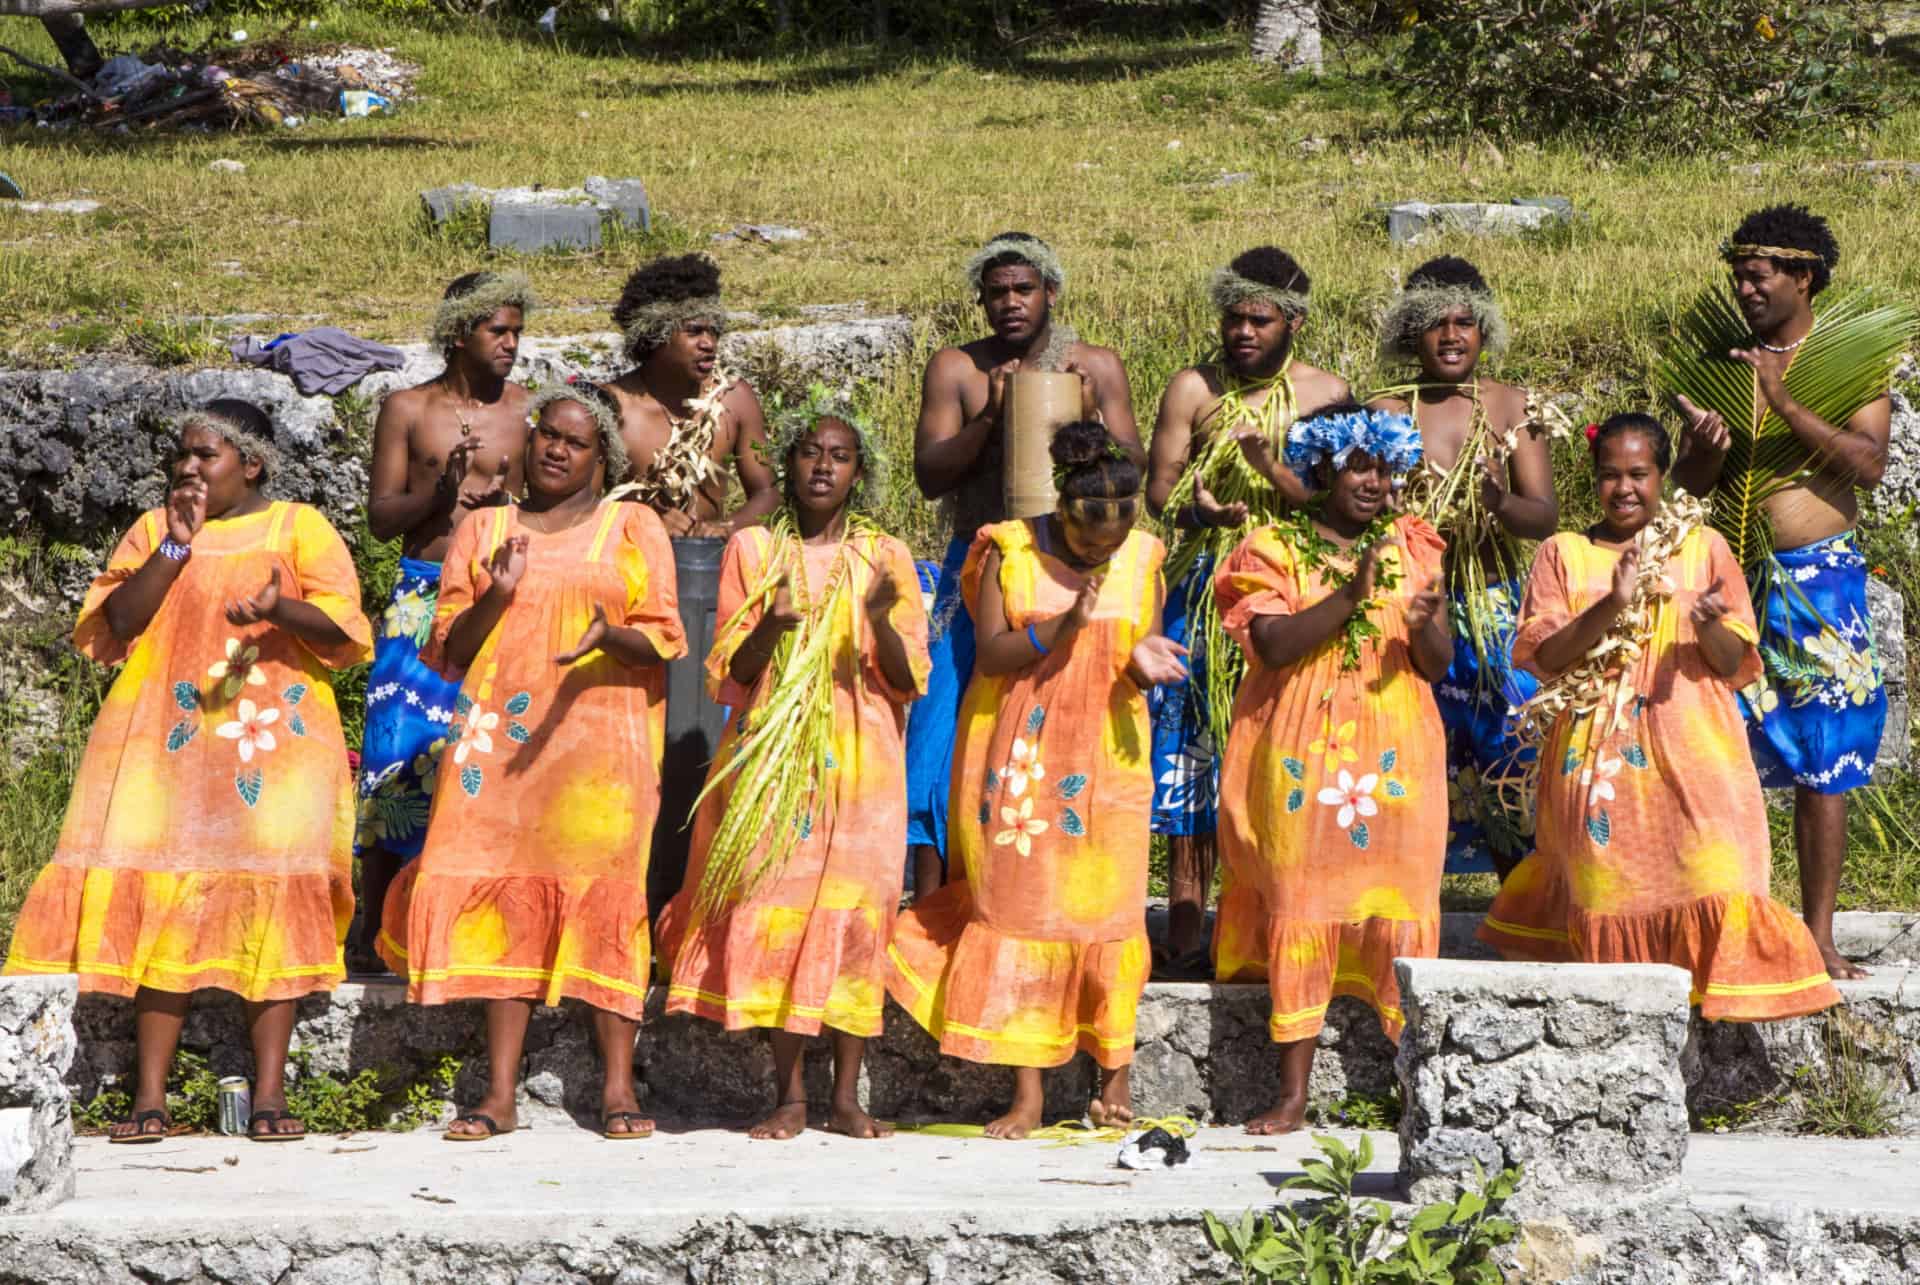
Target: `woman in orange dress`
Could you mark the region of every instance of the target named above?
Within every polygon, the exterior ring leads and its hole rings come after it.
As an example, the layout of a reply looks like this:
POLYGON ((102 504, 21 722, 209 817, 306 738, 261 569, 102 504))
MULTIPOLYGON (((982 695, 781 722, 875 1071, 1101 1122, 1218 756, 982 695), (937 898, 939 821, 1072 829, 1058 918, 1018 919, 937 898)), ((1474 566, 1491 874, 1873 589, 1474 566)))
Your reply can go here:
POLYGON ((1129 1079, 1138 1002, 1151 968, 1144 918, 1152 788, 1146 688, 1185 676, 1184 649, 1160 635, 1163 545, 1135 527, 1141 472, 1096 421, 1059 428, 1051 445, 1060 500, 1055 514, 982 527, 963 567, 963 594, 979 635, 976 668, 961 709, 949 816, 961 877, 900 916, 889 952, 889 991, 954 1057, 1017 1067, 1013 1107, 986 1128, 989 1137, 1022 1138, 1041 1121, 1043 1068, 1062 1065, 1083 1050, 1101 1067, 1101 1087, 1089 1113, 1098 1124, 1131 1119, 1129 1079))
POLYGON ((603 1134, 634 1139, 652 1132, 633 1095, 633 1046, 649 980, 650 942, 645 889, 650 837, 658 807, 664 661, 684 653, 668 540, 658 518, 642 505, 602 499, 601 480, 618 483, 628 468, 611 401, 597 389, 562 386, 536 398, 525 463, 526 497, 462 523, 445 558, 433 632, 422 659, 462 685, 438 768, 425 846, 388 893, 379 946, 383 958, 408 981, 408 998, 426 1004, 485 998, 490 1084, 484 1099, 449 1126, 448 1140, 478 1140, 513 1129, 521 1053, 533 1003, 575 998, 590 1003, 604 1068, 603 1134))
POLYGON ((1601 677, 1597 690, 1554 716, 1539 757, 1537 849, 1505 881, 1478 934, 1509 958, 1556 961, 1670 963, 1691 972, 1693 999, 1708 1020, 1758 1021, 1819 1012, 1839 1000, 1805 924, 1769 896, 1770 845, 1764 805, 1736 693, 1762 676, 1755 620, 1744 576, 1721 535, 1701 524, 1686 532, 1659 496, 1671 456, 1667 433, 1651 416, 1622 413, 1590 432, 1601 520, 1586 532, 1561 532, 1541 546, 1533 562, 1514 657, 1543 680, 1543 699, 1602 642, 1619 638, 1640 580, 1647 626, 1630 663, 1601 677), (1641 567, 1650 539, 1657 550, 1672 547, 1662 567, 1641 567))
MULTIPOLYGON (((660 917, 659 940, 672 969, 667 1011, 692 1013, 733 1030, 770 1027, 778 1104, 751 1132, 755 1138, 794 1138, 808 1123, 801 1057, 808 1037, 832 1029, 835 1073, 829 1128, 852 1137, 873 1138, 888 1134, 861 1108, 857 1090, 865 1040, 881 1032, 887 943, 902 892, 906 818, 903 733, 907 704, 923 691, 928 670, 926 617, 910 550, 858 515, 880 503, 884 464, 850 408, 817 395, 776 420, 774 442, 787 508, 767 526, 748 527, 732 536, 721 567, 717 616, 724 624, 706 661, 710 694, 734 712, 695 815, 688 881, 660 917), (803 649, 818 630, 829 630, 830 686, 808 698, 832 703, 821 777, 793 815, 767 818, 762 800, 728 766, 742 744, 742 723, 782 736, 784 724, 756 724, 773 700, 782 669, 772 661, 783 638, 803 649), (727 879, 728 863, 707 860, 730 808, 753 808, 744 868, 775 862, 756 880, 727 879), (789 851, 775 855, 765 835, 775 825, 793 832, 789 851)), ((799 747, 787 745, 779 770, 804 770, 786 757, 799 747)))
POLYGON ((1270 1037, 1281 1046, 1281 1089, 1275 1106, 1246 1124, 1251 1133, 1282 1133, 1302 1126, 1316 1041, 1333 996, 1352 995, 1372 1005, 1387 1036, 1397 1042, 1403 1023, 1392 960, 1438 954, 1439 893, 1448 824, 1444 734, 1432 687, 1452 661, 1441 582, 1443 542, 1427 522, 1389 510, 1392 488, 1420 460, 1419 438, 1406 416, 1348 405, 1324 408, 1289 429, 1285 462, 1322 493, 1313 504, 1246 537, 1215 578, 1223 625, 1244 651, 1249 669, 1236 701, 1221 777, 1223 888, 1213 944, 1219 981, 1267 980, 1271 996, 1270 1037))
POLYGON ((368 659, 372 641, 349 551, 317 509, 263 496, 275 459, 268 416, 249 403, 220 399, 184 420, 166 505, 143 515, 122 540, 82 605, 73 640, 83 655, 123 667, 101 707, 80 766, 52 862, 40 873, 21 912, 5 967, 9 974, 78 973, 81 990, 134 997, 137 1069, 131 1117, 108 1131, 113 1143, 156 1142, 169 1131, 165 1084, 193 990, 229 990, 245 999, 255 1066, 248 1136, 260 1142, 302 1137, 302 1123, 285 1113, 283 1070, 298 997, 332 989, 344 976, 340 951, 351 916, 352 782, 329 673, 368 659))

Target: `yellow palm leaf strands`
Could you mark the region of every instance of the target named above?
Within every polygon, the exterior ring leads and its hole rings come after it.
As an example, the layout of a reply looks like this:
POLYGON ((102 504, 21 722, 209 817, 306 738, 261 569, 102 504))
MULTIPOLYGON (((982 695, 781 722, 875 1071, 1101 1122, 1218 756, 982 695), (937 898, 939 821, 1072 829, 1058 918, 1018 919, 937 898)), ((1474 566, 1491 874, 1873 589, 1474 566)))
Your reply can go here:
POLYGON ((727 757, 716 765, 693 808, 729 778, 738 778, 712 840, 697 903, 702 912, 715 912, 748 895, 768 875, 782 868, 801 838, 830 818, 812 816, 816 802, 832 797, 822 786, 831 761, 834 669, 841 639, 857 609, 847 545, 875 532, 870 522, 850 511, 835 568, 818 596, 807 602, 802 550, 790 511, 783 509, 770 524, 773 540, 761 579, 722 631, 722 637, 741 623, 750 611, 770 604, 784 578, 802 613, 801 622, 781 638, 768 665, 770 676, 763 701, 739 713, 738 731, 727 757))
MULTIPOLYGON (((1191 460, 1169 495, 1165 512, 1176 514, 1193 503, 1196 491, 1202 484, 1222 506, 1244 501, 1249 511, 1244 527, 1200 527, 1182 532, 1165 565, 1165 582, 1177 586, 1204 554, 1217 568, 1238 544, 1248 528, 1270 522, 1283 514, 1284 502, 1272 485, 1248 463, 1234 436, 1243 428, 1255 428, 1271 443, 1276 461, 1283 453, 1287 429, 1299 415, 1297 395, 1288 374, 1290 362, 1268 381, 1240 381, 1230 378, 1212 414, 1212 428, 1204 448, 1191 460), (1249 405, 1246 394, 1263 388, 1271 391, 1258 405, 1249 405)), ((1214 599, 1211 574, 1191 587, 1188 605, 1189 640, 1206 659, 1207 709, 1210 735, 1217 751, 1225 747, 1234 697, 1245 671, 1245 658, 1224 631, 1214 599)))
MULTIPOLYGON (((1762 510, 1767 499, 1817 471, 1822 461, 1765 402, 1759 394, 1757 372, 1728 353, 1756 342, 1733 297, 1721 289, 1705 291, 1678 324, 1675 340, 1654 371, 1659 386, 1723 417, 1731 440, 1718 484, 1712 520, 1743 567, 1753 568, 1772 553, 1771 530, 1762 510)), ((1790 361, 1783 382, 1794 399, 1834 426, 1841 427, 1862 407, 1886 392, 1901 354, 1920 327, 1920 315, 1902 301, 1887 300, 1864 288, 1815 303, 1813 327, 1790 361)))

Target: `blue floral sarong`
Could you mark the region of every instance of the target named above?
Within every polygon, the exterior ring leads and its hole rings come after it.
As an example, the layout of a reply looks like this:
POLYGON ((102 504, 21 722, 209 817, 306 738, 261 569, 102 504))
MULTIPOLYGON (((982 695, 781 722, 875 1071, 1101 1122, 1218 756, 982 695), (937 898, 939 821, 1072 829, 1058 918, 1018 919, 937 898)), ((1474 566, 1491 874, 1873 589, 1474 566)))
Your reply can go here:
POLYGON ((1147 694, 1152 728, 1151 764, 1154 786, 1151 833, 1172 836, 1211 835, 1217 828, 1219 760, 1210 735, 1203 635, 1195 638, 1188 615, 1190 593, 1213 573, 1212 558, 1202 555, 1185 577, 1168 591, 1163 611, 1163 631, 1168 638, 1189 648, 1189 677, 1179 683, 1157 686, 1147 694))
POLYGON ((974 667, 976 641, 974 625, 961 597, 961 573, 971 541, 957 538, 951 541, 939 572, 930 618, 929 651, 931 665, 925 693, 910 706, 905 745, 907 765, 908 845, 937 848, 944 866, 947 853, 947 816, 959 708, 974 667))
POLYGON ((358 790, 359 801, 355 853, 375 847, 408 860, 418 855, 424 840, 438 758, 460 687, 421 662, 418 651, 430 637, 438 597, 441 563, 402 558, 395 586, 375 640, 375 658, 368 680, 365 727, 358 790))
POLYGON ((1464 594, 1452 594, 1453 659, 1447 674, 1433 686, 1446 735, 1449 819, 1445 872, 1449 874, 1493 872, 1496 850, 1512 864, 1532 849, 1534 821, 1513 789, 1497 789, 1500 780, 1514 778, 1534 759, 1535 751, 1510 736, 1512 710, 1538 691, 1538 679, 1510 664, 1523 585, 1518 579, 1488 586, 1493 626, 1491 663, 1484 672, 1468 631, 1464 594))
POLYGON ((1739 693, 1755 763, 1765 788, 1804 786, 1820 793, 1842 793, 1869 784, 1887 716, 1887 700, 1872 635, 1866 600, 1867 566, 1848 531, 1796 549, 1776 551, 1756 574, 1751 590, 1760 622, 1759 650, 1764 663, 1764 675, 1739 693))

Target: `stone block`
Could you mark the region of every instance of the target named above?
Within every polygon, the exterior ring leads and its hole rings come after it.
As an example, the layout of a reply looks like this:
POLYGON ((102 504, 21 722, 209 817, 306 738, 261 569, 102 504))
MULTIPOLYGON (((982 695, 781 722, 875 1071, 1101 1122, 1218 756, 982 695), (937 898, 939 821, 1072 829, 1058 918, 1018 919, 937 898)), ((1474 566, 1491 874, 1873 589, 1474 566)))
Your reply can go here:
POLYGON ((598 202, 628 230, 649 231, 651 227, 650 203, 643 183, 637 179, 610 179, 600 176, 591 176, 583 183, 583 190, 598 202))
POLYGON ((550 250, 595 249, 601 244, 602 216, 597 206, 563 200, 495 200, 491 206, 489 221, 489 244, 491 248, 532 254, 550 250))
POLYGON ((1884 580, 1870 575, 1867 581, 1867 603, 1875 649, 1887 695, 1888 707, 1886 722, 1874 768, 1875 779, 1880 781, 1908 767, 1911 761, 1911 732, 1908 658, 1905 637, 1905 605, 1899 592, 1884 580))
POLYGON ((1322 32, 1317 3, 1313 0, 1263 0, 1256 15, 1251 44, 1254 61, 1275 66, 1286 72, 1320 73, 1323 65, 1322 32))
POLYGON ((70 1115, 71 1097, 64 1078, 74 1059, 76 1043, 73 1019, 78 980, 71 976, 0 977, 0 1215, 42 1211, 70 1197, 74 1192, 73 1139, 70 1115))
POLYGON ((1401 959, 1395 965, 1407 1021, 1396 1065, 1403 1097, 1400 1180, 1414 1203, 1452 1197, 1471 1179, 1475 1161, 1489 1171, 1520 1163, 1526 1170, 1520 1206, 1597 1207, 1630 1204, 1672 1190, 1685 1154, 1688 1123, 1679 1060, 1689 1025, 1689 977, 1680 969, 1654 965, 1549 965, 1401 959))
POLYGON ((1510 202, 1481 203, 1477 202, 1434 203, 1415 201, 1398 202, 1385 210, 1388 237, 1396 244, 1414 244, 1433 232, 1450 231, 1479 236, 1506 236, 1538 231, 1552 224, 1570 221, 1575 215, 1569 198, 1548 196, 1520 198, 1510 202))

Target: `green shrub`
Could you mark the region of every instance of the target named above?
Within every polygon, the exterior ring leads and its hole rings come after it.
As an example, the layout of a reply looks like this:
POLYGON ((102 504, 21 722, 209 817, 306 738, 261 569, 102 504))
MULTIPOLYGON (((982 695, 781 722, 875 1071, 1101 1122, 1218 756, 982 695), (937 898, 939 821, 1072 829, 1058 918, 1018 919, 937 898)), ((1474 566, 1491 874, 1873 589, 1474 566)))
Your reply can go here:
POLYGON ((1476 1187, 1456 1199, 1423 1206, 1408 1222, 1404 1240, 1393 1242, 1391 1209, 1381 1200, 1353 1200, 1354 1181, 1372 1163, 1372 1143, 1364 1134, 1356 1151, 1328 1135, 1313 1135, 1316 1148, 1327 1158, 1304 1162, 1305 1174, 1283 1185, 1317 1192, 1319 1198, 1276 1208, 1270 1217, 1245 1212, 1236 1223, 1225 1223, 1209 1211, 1204 1217, 1211 1244, 1239 1265, 1242 1282, 1323 1282, 1327 1285, 1455 1285, 1489 1285, 1506 1279, 1492 1252, 1515 1239, 1517 1228, 1500 1211, 1522 1180, 1521 1168, 1510 1168, 1489 1180, 1476 1163, 1476 1187))
POLYGON ((1893 109, 1876 51, 1884 40, 1878 5, 1864 0, 1784 1, 1697 5, 1650 0, 1423 0, 1413 9, 1412 40, 1392 74, 1400 87, 1408 126, 1448 133, 1490 132, 1521 137, 1593 136, 1614 145, 1680 153, 1724 142, 1763 141, 1879 121, 1893 109))

